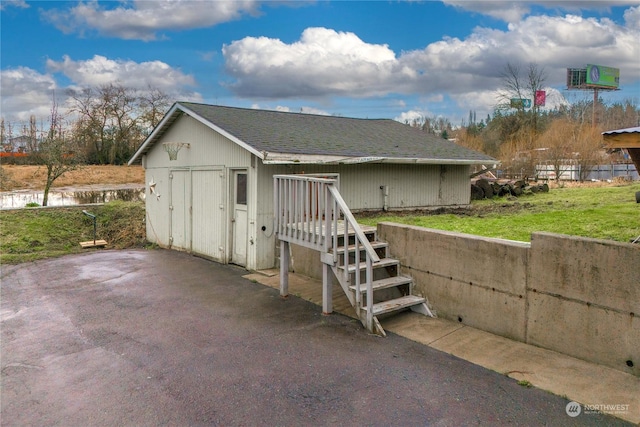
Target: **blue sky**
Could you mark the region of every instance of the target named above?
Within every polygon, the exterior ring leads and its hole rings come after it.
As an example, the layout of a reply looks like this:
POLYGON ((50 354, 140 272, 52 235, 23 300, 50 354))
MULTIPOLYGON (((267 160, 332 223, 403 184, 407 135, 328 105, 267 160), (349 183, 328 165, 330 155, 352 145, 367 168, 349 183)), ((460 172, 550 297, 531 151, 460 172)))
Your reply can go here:
POLYGON ((630 99, 640 104, 640 6, 638 1, 409 1, 167 1, 89 1, 77 2, 1 0, 1 89, 2 117, 19 123, 33 114, 46 119, 54 92, 62 112, 67 108, 66 89, 117 83, 143 91, 153 86, 171 95, 171 99, 233 106, 358 117, 408 119, 418 116, 444 116, 459 125, 473 109, 481 119, 493 111, 502 82, 501 74, 506 64, 537 64, 545 69, 548 105, 592 99, 591 93, 565 90, 566 68, 596 64, 620 68, 620 91, 603 93, 602 98, 609 103, 630 99))

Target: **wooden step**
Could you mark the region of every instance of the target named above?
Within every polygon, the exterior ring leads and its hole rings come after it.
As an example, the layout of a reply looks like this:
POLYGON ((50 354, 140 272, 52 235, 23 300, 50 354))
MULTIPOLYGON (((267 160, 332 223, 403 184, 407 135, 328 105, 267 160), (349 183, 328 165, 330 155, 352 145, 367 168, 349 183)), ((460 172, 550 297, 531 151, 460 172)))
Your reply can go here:
MULTIPOLYGON (((372 310, 374 316, 382 315, 383 314, 401 310, 412 306, 424 303, 426 301, 425 298, 420 297, 413 295, 409 295, 403 297, 382 302, 374 304, 372 310)), ((366 313, 367 309, 366 306, 362 308, 366 313)))
MULTIPOLYGON (((384 242, 376 241, 372 242, 370 242, 371 246, 375 249, 374 250, 388 247, 388 243, 384 242)), ((345 250, 344 246, 340 246, 337 250, 337 254, 341 255, 344 254, 345 250)), ((355 245, 349 245, 347 248, 348 252, 355 252, 355 245)), ((364 247, 361 243, 359 246, 360 251, 364 251, 364 247)), ((333 250, 328 251, 331 253, 332 251, 333 250)))
MULTIPOLYGON (((412 278, 404 276, 396 276, 374 281, 373 280, 372 287, 373 291, 394 287, 402 285, 410 284, 412 282, 412 278)), ((366 283, 360 283, 359 287, 361 293, 366 293, 367 288, 366 283)), ((354 285, 348 286, 352 291, 356 291, 356 286, 354 285)))
MULTIPOLYGON (((399 261, 395 259, 391 258, 383 258, 378 262, 374 262, 372 265, 373 269, 385 267, 395 266, 399 265, 399 261)), ((356 264, 349 264, 348 269, 348 273, 356 273, 356 264)), ((366 262, 364 261, 359 262, 360 271, 366 270, 366 262)), ((337 268, 344 271, 344 266, 338 266, 337 268)))

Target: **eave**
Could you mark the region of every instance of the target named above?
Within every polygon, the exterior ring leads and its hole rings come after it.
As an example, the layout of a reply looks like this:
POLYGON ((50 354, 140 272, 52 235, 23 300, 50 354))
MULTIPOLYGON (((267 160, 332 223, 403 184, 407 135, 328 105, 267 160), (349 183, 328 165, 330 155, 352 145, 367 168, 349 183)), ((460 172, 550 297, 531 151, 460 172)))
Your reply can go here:
POLYGON ((326 165, 349 164, 360 164, 373 163, 378 164, 382 163, 395 164, 421 164, 444 165, 481 165, 494 164, 499 163, 495 160, 455 159, 411 158, 389 157, 349 157, 339 156, 311 155, 284 153, 278 153, 264 152, 262 158, 264 164, 282 165, 307 164, 326 165))

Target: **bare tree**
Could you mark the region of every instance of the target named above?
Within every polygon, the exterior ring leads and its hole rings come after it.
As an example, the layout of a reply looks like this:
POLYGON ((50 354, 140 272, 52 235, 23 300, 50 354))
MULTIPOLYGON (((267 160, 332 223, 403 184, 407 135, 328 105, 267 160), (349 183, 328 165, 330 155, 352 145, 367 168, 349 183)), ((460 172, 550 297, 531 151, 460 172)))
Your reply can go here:
POLYGON ((143 125, 147 128, 145 132, 146 135, 150 134, 153 129, 157 126, 171 105, 169 95, 159 89, 149 86, 146 93, 140 96, 141 117, 143 125))
POLYGON ((122 164, 127 162, 139 145, 159 122, 169 105, 168 95, 158 89, 150 88, 143 95, 135 89, 112 83, 95 88, 86 88, 80 91, 70 91, 69 93, 73 100, 73 111, 78 114, 79 118, 74 127, 77 134, 85 147, 89 160, 94 163, 105 164, 122 164))
POLYGON ((548 165, 552 166, 556 181, 560 181, 562 177, 567 172, 576 167, 576 161, 578 147, 580 138, 580 125, 567 119, 563 120, 555 120, 549 127, 545 133, 538 138, 537 143, 541 154, 540 159, 548 165))
POLYGON ((516 105, 511 106, 511 99, 525 99, 525 83, 522 75, 521 66, 518 64, 507 63, 500 75, 503 87, 498 92, 498 97, 499 101, 498 108, 502 110, 507 110, 515 107, 518 113, 523 114, 524 112, 524 104, 517 103, 516 105))
MULTIPOLYGON (((47 172, 42 206, 47 206, 49 193, 54 181, 67 172, 77 169, 81 164, 83 159, 81 151, 77 149, 75 139, 66 137, 63 125, 63 117, 58 113, 56 101, 54 97, 49 122, 49 130, 40 132, 43 134, 37 145, 37 150, 32 153, 32 158, 39 164, 44 166, 47 172)), ((35 124, 35 119, 31 122, 35 124)))
POLYGON ((536 92, 543 89, 547 74, 544 68, 535 63, 531 63, 524 69, 521 65, 517 64, 508 63, 501 74, 502 86, 498 93, 498 110, 508 112, 515 108, 515 119, 513 129, 510 137, 517 137, 522 138, 522 134, 529 134, 529 142, 532 142, 539 130, 539 114, 540 106, 535 105, 535 96, 536 92), (531 109, 527 110, 524 99, 531 101, 531 109), (516 100, 512 104, 512 99, 516 100))
POLYGON ((575 150, 576 154, 575 161, 578 168, 580 182, 584 182, 594 167, 606 159, 601 131, 588 124, 581 124, 576 131, 577 136, 575 150))

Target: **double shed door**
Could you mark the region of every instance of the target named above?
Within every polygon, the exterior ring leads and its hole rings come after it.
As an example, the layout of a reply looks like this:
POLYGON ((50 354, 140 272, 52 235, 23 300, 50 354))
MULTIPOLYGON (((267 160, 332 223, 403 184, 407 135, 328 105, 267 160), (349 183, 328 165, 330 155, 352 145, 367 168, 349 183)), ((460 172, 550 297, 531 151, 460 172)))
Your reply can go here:
POLYGON ((226 197, 225 174, 224 169, 206 170, 196 170, 178 169, 170 171, 171 190, 170 197, 170 240, 172 248, 191 252, 202 255, 222 263, 226 262, 225 255, 226 228, 225 201, 226 197))

